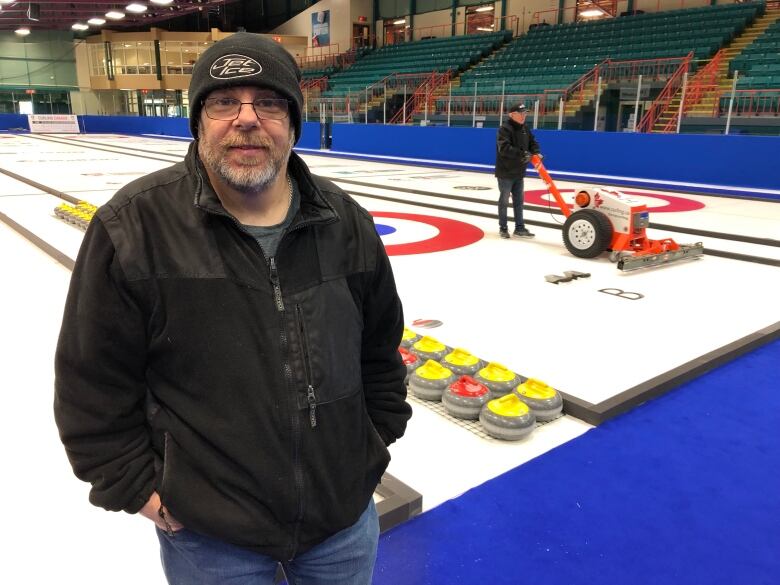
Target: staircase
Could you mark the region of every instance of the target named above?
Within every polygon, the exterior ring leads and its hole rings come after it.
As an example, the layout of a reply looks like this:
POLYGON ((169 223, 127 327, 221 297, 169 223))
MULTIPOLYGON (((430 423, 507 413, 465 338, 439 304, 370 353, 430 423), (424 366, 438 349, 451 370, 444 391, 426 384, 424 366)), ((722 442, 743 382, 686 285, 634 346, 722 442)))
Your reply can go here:
MULTIPOLYGON (((597 91, 596 87, 591 84, 580 93, 576 99, 570 99, 564 102, 564 118, 574 118, 580 110, 594 102, 597 91)), ((556 113, 559 111, 557 106, 552 110, 556 113)), ((605 85, 602 90, 607 89, 605 85)))
MULTIPOLYGON (((764 33, 767 28, 780 18, 780 9, 767 10, 765 14, 755 20, 753 24, 746 28, 744 32, 733 40, 730 44, 723 49, 723 58, 719 66, 717 74, 717 87, 704 95, 698 104, 694 105, 686 112, 686 116, 699 117, 711 117, 715 108, 715 103, 719 95, 730 92, 733 82, 729 77, 729 65, 732 60, 764 33)), ((679 107, 679 96, 675 96, 675 99, 669 108, 676 112, 679 107)))

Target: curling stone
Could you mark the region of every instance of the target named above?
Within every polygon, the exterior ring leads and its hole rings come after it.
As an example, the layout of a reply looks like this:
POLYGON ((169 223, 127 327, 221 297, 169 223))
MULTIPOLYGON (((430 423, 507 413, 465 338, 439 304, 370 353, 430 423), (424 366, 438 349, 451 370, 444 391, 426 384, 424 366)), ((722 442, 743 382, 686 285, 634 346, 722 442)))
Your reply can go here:
POLYGON ((446 388, 456 380, 456 376, 451 371, 435 361, 429 359, 422 366, 418 367, 410 377, 409 384, 409 390, 417 397, 424 400, 435 401, 441 400, 442 395, 446 388))
POLYGON ((406 367, 407 372, 405 380, 405 384, 409 384, 409 379, 414 370, 421 365, 421 360, 415 355, 406 349, 400 346, 399 351, 400 355, 401 353, 403 363, 406 367))
POLYGON ((474 376, 475 380, 487 386, 491 394, 491 398, 497 398, 508 394, 525 379, 516 374, 504 366, 496 362, 490 362, 474 376))
POLYGON ((545 383, 536 379, 530 378, 513 390, 514 394, 530 408, 538 420, 546 421, 554 418, 562 412, 562 398, 559 392, 545 383))
POLYGON ((479 420, 488 434, 493 437, 505 440, 516 440, 521 439, 531 433, 535 427, 536 420, 534 415, 525 403, 520 400, 514 392, 488 402, 482 409, 479 416, 479 420))
POLYGON ((400 344, 402 348, 409 349, 412 345, 412 344, 419 340, 421 336, 404 326, 401 342, 400 344))
POLYGON ((410 351, 416 355, 422 360, 431 360, 440 361, 451 351, 448 347, 434 338, 426 336, 424 336, 412 344, 410 351))
POLYGON ((446 355, 440 362, 458 376, 473 376, 486 364, 481 360, 464 349, 456 347, 453 351, 446 355))
POLYGON ((456 418, 472 420, 477 420, 483 407, 490 400, 489 391, 485 385, 481 384, 469 376, 463 375, 446 389, 442 395, 442 402, 447 412, 456 418))

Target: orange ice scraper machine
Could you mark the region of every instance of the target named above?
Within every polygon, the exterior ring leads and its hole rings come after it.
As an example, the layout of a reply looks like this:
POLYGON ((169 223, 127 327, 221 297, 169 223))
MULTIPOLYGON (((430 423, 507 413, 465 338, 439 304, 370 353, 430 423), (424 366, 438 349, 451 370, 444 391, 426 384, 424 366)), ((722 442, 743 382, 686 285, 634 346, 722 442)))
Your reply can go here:
POLYGON ((564 200, 538 155, 532 155, 531 161, 566 218, 563 228, 563 241, 566 248, 572 255, 583 258, 593 258, 608 250, 611 261, 617 262, 619 270, 628 271, 697 257, 703 254, 703 243, 689 244, 679 244, 670 238, 654 240, 648 238, 646 232, 649 222, 649 214, 646 205, 622 193, 604 188, 584 187, 576 189, 573 210, 564 200))

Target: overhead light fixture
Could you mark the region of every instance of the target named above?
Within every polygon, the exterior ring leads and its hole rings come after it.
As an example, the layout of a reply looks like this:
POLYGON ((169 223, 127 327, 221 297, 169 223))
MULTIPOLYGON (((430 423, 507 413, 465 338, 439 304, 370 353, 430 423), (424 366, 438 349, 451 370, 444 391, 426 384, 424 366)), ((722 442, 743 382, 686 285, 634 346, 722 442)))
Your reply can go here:
POLYGON ((139 3, 130 3, 125 8, 128 12, 135 13, 141 13, 145 12, 148 8, 144 5, 139 3))
POLYGON ((91 25, 97 26, 105 24, 105 19, 97 17, 93 17, 88 20, 87 23, 91 25))
POLYGON ((405 19, 400 19, 393 22, 394 25, 399 25, 404 24, 406 23, 405 19))
POLYGON ((173 3, 173 0, 150 0, 153 4, 165 6, 169 5, 173 3))
POLYGON ((590 9, 580 12, 580 15, 584 17, 591 17, 600 16, 605 13, 600 9, 594 8, 595 9, 590 9))
POLYGON ((29 35, 31 31, 28 27, 19 27, 14 31, 17 35, 21 36, 25 36, 29 35))
POLYGON ((106 18, 114 20, 118 20, 123 18, 126 16, 123 12, 115 10, 111 10, 105 14, 106 18))
POLYGON ((489 32, 493 32, 493 26, 491 25, 492 26, 482 27, 477 27, 476 30, 481 31, 489 32))
POLYGON ((86 30, 89 28, 87 24, 81 23, 74 23, 71 27, 73 30, 80 31, 86 30))
POLYGON ((495 10, 493 5, 488 5, 490 6, 482 6, 476 9, 475 8, 475 12, 484 12, 491 11, 495 10))

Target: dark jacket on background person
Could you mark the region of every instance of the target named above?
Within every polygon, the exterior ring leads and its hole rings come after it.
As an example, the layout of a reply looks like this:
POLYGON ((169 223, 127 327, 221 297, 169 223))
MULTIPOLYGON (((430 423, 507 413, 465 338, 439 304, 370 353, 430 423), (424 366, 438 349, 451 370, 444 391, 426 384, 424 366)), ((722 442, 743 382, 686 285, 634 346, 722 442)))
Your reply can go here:
POLYGON ((301 206, 273 258, 267 260, 257 242, 225 211, 209 183, 193 142, 185 161, 130 183, 98 210, 86 234, 75 266, 56 355, 55 418, 76 476, 92 484, 89 501, 108 510, 138 512, 155 489, 172 515, 187 528, 280 559, 290 559, 358 520, 391 458, 386 447, 403 434, 412 410, 405 401, 404 368, 398 350, 403 328, 402 309, 385 251, 369 214, 333 183, 311 175, 302 160, 292 152, 289 168, 301 191, 301 206))
POLYGON ((525 177, 529 154, 537 154, 541 151, 532 133, 525 124, 519 124, 508 117, 499 128, 496 146, 496 162, 494 175, 498 178, 521 178, 525 177))

